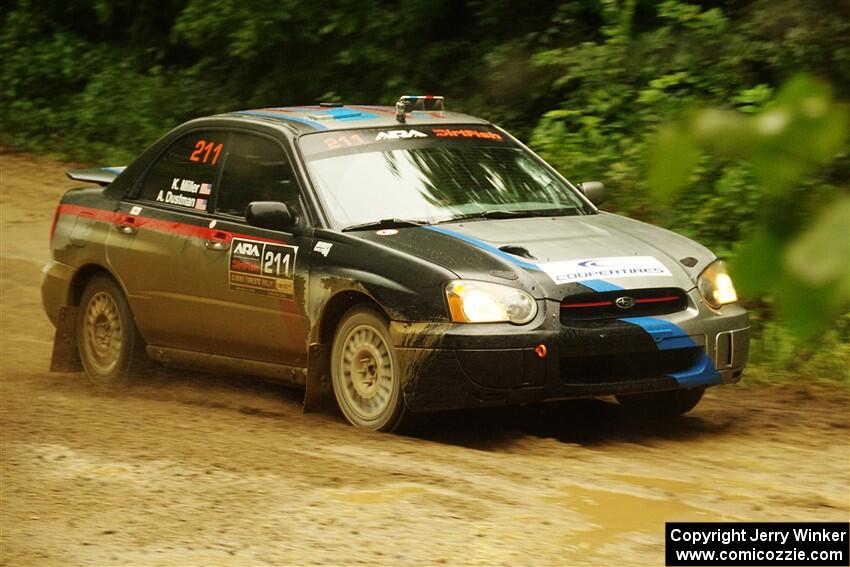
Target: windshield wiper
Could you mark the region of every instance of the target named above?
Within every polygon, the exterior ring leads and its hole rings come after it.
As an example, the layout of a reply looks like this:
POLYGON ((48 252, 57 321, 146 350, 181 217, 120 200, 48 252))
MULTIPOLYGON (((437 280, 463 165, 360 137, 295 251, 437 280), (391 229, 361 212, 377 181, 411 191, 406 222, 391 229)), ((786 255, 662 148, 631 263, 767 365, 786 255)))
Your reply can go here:
POLYGON ((342 229, 343 232, 362 230, 384 229, 422 226, 476 219, 504 219, 538 217, 567 216, 576 214, 578 209, 574 207, 566 207, 558 209, 532 210, 488 210, 456 216, 431 222, 424 220, 393 218, 389 218, 352 225, 342 229))
POLYGON ((424 226, 430 224, 429 222, 422 220, 418 220, 394 218, 386 218, 376 221, 372 221, 353 225, 343 228, 342 232, 362 230, 398 228, 416 226, 424 226))
POLYGON ((455 222, 460 220, 481 219, 504 219, 517 218, 540 217, 563 216, 574 215, 577 209, 573 207, 569 208, 519 211, 515 210, 487 210, 478 212, 455 216, 451 218, 439 221, 439 223, 455 222))

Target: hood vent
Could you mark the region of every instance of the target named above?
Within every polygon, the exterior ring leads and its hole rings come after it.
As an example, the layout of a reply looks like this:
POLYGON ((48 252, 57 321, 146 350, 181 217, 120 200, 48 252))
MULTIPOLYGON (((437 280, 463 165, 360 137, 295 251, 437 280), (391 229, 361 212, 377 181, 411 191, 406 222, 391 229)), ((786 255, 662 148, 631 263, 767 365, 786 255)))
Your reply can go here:
POLYGON ((528 259, 535 260, 537 259, 525 248, 521 246, 513 245, 506 245, 499 247, 499 250, 510 254, 528 259))

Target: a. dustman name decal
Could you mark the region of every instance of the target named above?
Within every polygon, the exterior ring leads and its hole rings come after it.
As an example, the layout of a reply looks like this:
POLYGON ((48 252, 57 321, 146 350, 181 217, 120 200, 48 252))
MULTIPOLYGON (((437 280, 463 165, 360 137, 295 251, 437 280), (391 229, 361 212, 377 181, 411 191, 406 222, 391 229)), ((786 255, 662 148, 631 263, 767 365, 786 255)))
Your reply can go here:
POLYGON ((212 187, 211 184, 205 183, 200 184, 192 180, 177 178, 172 178, 171 189, 166 191, 160 190, 155 200, 159 202, 191 208, 202 211, 207 210, 208 199, 195 197, 194 195, 210 196, 212 187))
POLYGON ((540 268, 559 284, 595 279, 612 279, 632 277, 671 276, 671 272, 656 258, 649 256, 628 256, 626 257, 612 257, 562 261, 539 264, 540 268))

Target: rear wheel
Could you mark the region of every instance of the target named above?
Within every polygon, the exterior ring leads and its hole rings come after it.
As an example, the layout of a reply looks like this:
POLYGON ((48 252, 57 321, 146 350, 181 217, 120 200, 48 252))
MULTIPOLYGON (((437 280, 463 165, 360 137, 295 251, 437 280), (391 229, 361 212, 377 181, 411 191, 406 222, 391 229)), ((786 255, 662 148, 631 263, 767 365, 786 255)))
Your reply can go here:
POLYGON ((630 411, 651 417, 657 416, 666 417, 683 415, 693 409, 699 402, 704 394, 705 388, 687 389, 617 396, 618 402, 625 408, 630 411))
POLYGON ((400 423, 406 411, 401 390, 399 365, 389 333, 387 319, 372 307, 361 306, 352 308, 342 319, 335 333, 332 347, 331 370, 334 393, 340 410, 346 419, 357 427, 378 431, 393 431, 400 423))
POLYGON ((123 293, 116 283, 110 277, 99 275, 91 279, 87 285, 82 296, 77 324, 77 338, 80 360, 89 379, 98 386, 111 387, 118 386, 126 382, 133 362, 141 356, 142 341, 137 332, 129 306, 123 293))

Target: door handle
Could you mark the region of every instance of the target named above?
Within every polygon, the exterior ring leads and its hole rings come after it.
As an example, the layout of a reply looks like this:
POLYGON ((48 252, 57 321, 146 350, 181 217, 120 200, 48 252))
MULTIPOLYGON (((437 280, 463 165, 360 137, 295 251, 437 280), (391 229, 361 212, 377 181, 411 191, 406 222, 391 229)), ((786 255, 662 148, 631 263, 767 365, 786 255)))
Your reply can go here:
POLYGON ((122 234, 131 235, 135 234, 138 230, 138 227, 136 225, 136 217, 131 215, 126 215, 121 218, 118 224, 115 225, 116 230, 122 234))
POLYGON ((210 239, 205 240, 205 248, 212 251, 225 251, 229 249, 229 234, 222 231, 217 231, 212 234, 210 239))

